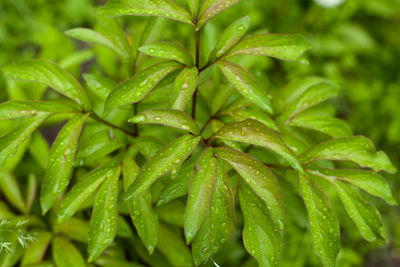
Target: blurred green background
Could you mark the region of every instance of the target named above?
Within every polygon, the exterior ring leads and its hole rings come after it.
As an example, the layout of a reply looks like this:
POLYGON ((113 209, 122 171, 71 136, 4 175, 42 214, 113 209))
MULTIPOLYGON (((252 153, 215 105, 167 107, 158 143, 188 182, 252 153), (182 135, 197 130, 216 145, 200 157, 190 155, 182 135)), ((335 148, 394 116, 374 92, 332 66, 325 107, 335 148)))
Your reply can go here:
MULTIPOLYGON (((387 152, 396 167, 400 168, 400 0, 278 0, 242 0, 239 4, 216 17, 206 27, 202 42, 204 50, 211 49, 220 33, 236 18, 249 15, 252 23, 249 32, 301 33, 309 39, 313 48, 307 55, 310 65, 304 65, 255 57, 243 63, 271 90, 276 90, 294 78, 310 75, 321 75, 339 84, 342 89, 342 96, 334 101, 339 116, 350 124, 355 134, 362 134, 372 139, 378 148, 387 152)), ((125 76, 113 54, 102 48, 89 46, 64 36, 64 30, 76 27, 96 27, 96 16, 92 8, 105 2, 92 0, 0 0, 0 69, 16 60, 26 58, 42 58, 56 61, 82 80, 81 73, 86 72, 104 74, 118 80, 125 76)), ((377 199, 371 199, 382 213, 387 234, 387 244, 381 245, 367 242, 362 239, 349 218, 343 216, 339 218, 342 223, 342 248, 338 266, 400 266, 400 213, 398 207, 390 207, 377 199)), ((311 252, 310 244, 305 234, 305 229, 293 227, 288 229, 281 266, 319 266, 319 261, 311 252)), ((38 99, 43 93, 43 89, 9 80, 0 75, 0 99, 38 99)), ((192 29, 188 26, 166 20, 162 39, 175 41, 191 46, 192 29)), ((223 266, 240 266, 233 263, 243 256, 243 250, 234 240, 214 258, 223 266)), ((142 17, 127 17, 118 19, 134 45, 148 18, 142 17)), ((400 174, 390 175, 384 174, 391 186, 396 199, 400 202, 400 174)), ((0 126, 1 133, 10 126, 3 122, 0 126)), ((250 259, 241 265, 254 266, 250 259)), ((185 0, 177 0, 180 4, 185 5, 185 0)))

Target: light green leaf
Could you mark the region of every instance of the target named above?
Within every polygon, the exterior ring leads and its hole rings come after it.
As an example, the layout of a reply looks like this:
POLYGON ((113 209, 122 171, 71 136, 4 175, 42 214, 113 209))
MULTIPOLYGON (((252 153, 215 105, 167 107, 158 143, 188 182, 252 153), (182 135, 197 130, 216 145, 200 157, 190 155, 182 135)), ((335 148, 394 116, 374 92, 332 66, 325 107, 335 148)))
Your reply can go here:
POLYGON ((241 1, 242 0, 204 0, 202 4, 199 13, 197 21, 197 30, 198 30, 209 20, 223 11, 227 9, 241 1))
POLYGON ((182 111, 178 110, 166 109, 150 109, 152 110, 147 110, 140 113, 129 120, 129 122, 134 123, 160 124, 175 128, 180 129, 191 132, 195 134, 199 134, 199 129, 197 123, 188 115, 182 111))
POLYGON ((103 15, 116 17, 117 16, 131 15, 136 16, 157 16, 178 21, 189 24, 193 24, 190 18, 190 13, 185 9, 172 1, 166 0, 110 0, 103 6, 97 9, 97 12, 103 15))
POLYGON ((25 194, 26 195, 25 199, 25 204, 27 212, 28 212, 31 210, 33 203, 34 202, 36 198, 37 188, 37 180, 36 176, 32 173, 30 173, 28 177, 25 194))
POLYGON ((382 151, 377 152, 372 142, 368 138, 361 136, 353 136, 351 137, 344 137, 327 140, 311 148, 300 155, 300 160, 303 164, 307 164, 317 160, 347 160, 356 163, 362 167, 369 167, 377 171, 384 170, 391 173, 396 172, 396 168, 392 164, 386 154, 382 151))
POLYGON ((103 100, 107 97, 107 95, 111 92, 112 88, 116 86, 116 83, 112 80, 100 75, 86 73, 84 74, 83 75, 83 79, 84 78, 89 90, 98 97, 103 100))
POLYGON ((73 165, 79 137, 84 124, 89 114, 80 114, 75 116, 67 122, 59 133, 51 148, 48 156, 46 173, 42 185, 40 200, 43 213, 44 214, 51 208, 55 201, 57 196, 65 189, 69 182, 73 169, 73 165))
POLYGON ((81 242, 87 243, 88 239, 88 233, 90 228, 89 223, 89 222, 85 220, 73 217, 60 224, 55 224, 54 227, 54 232, 62 234, 74 240, 81 242))
POLYGON ((103 183, 97 192, 92 214, 90 229, 88 236, 88 252, 89 256, 88 261, 91 262, 100 255, 105 248, 113 241, 117 232, 117 223, 118 209, 117 205, 118 191, 118 185, 119 175, 114 175, 107 178, 103 183))
POLYGON ((167 75, 181 66, 180 64, 172 61, 166 62, 157 64, 137 74, 130 79, 121 83, 110 92, 106 99, 105 104, 105 113, 109 112, 113 109, 119 106, 137 102, 143 99, 149 92, 152 89, 167 75))
POLYGON ((260 266, 278 266, 282 244, 282 237, 280 231, 273 218, 273 217, 266 208, 264 202, 255 195, 253 191, 245 184, 241 182, 239 194, 240 205, 244 219, 243 240, 246 250, 255 258, 260 266))
POLYGON ((193 94, 197 87, 199 82, 198 71, 196 67, 190 68, 184 68, 176 78, 174 84, 172 95, 171 97, 170 108, 175 109, 181 110, 183 111, 191 99, 193 94))
POLYGON ((209 57, 209 62, 212 62, 221 57, 241 39, 248 29, 250 25, 250 19, 249 15, 239 19, 234 22, 227 27, 220 37, 215 47, 211 53, 209 57))
POLYGON ((166 42, 155 42, 157 43, 147 44, 140 47, 139 50, 140 52, 149 56, 161 58, 169 60, 174 60, 188 66, 193 66, 193 58, 191 54, 178 44, 166 42))
POLYGON ((124 192, 126 192, 130 186, 139 174, 140 170, 138 166, 134 160, 129 154, 130 153, 125 153, 123 160, 122 166, 123 178, 124 188, 124 192))
POLYGON ((249 155, 232 149, 224 148, 215 148, 214 151, 217 157, 222 159, 231 165, 236 171, 251 188, 265 203, 276 223, 281 227, 283 227, 283 220, 284 214, 281 190, 278 181, 274 175, 267 167, 257 160, 249 155))
POLYGON ((202 153, 196 164, 198 167, 198 171, 194 174, 190 184, 188 197, 186 206, 184 222, 184 230, 187 244, 189 244, 196 235, 208 211, 211 201, 217 177, 217 162, 213 154, 213 150, 209 148, 202 153))
POLYGON ((143 166, 137 178, 128 190, 125 199, 127 202, 139 196, 149 189, 152 184, 161 176, 172 170, 174 166, 179 165, 190 155, 197 145, 200 140, 200 137, 193 137, 189 133, 178 138, 172 142, 158 150, 143 166))
POLYGON ((230 83, 234 86, 236 90, 246 98, 266 111, 272 113, 273 111, 270 105, 270 101, 268 95, 255 78, 247 70, 240 66, 234 63, 228 61, 222 60, 218 60, 217 64, 222 72, 230 83))
POLYGON ((77 248, 70 242, 66 239, 62 237, 55 237, 52 242, 52 250, 53 258, 57 266, 58 267, 72 267, 70 266, 79 267, 85 267, 86 265, 84 260, 81 254, 77 248))
POLYGON ((198 13, 200 5, 200 0, 187 0, 187 5, 188 3, 189 10, 192 16, 192 18, 197 18, 198 13))
POLYGON ((20 211, 24 213, 27 211, 24 199, 23 198, 21 193, 20 188, 14 176, 10 173, 2 169, 0 169, 0 188, 3 194, 10 204, 11 204, 15 207, 20 211))
POLYGON ((266 114, 260 110, 255 108, 251 108, 253 109, 238 109, 230 113, 237 120, 242 121, 240 120, 251 119, 256 120, 262 123, 268 127, 276 131, 279 131, 279 129, 273 120, 266 114))
POLYGON ((235 141, 260 146, 277 154, 284 158, 293 168, 301 172, 303 171, 303 169, 295 154, 283 141, 275 132, 260 122, 250 119, 245 121, 231 123, 226 125, 216 132, 212 137, 226 140, 235 141))
POLYGON ((273 57, 284 60, 295 61, 301 61, 301 57, 303 53, 311 47, 307 40, 301 35, 297 34, 292 35, 276 34, 260 34, 258 35, 251 36, 243 40, 233 47, 225 57, 228 58, 239 55, 251 55, 268 56, 273 57))
POLYGON ((323 266, 335 266, 336 258, 339 252, 340 246, 340 231, 338 222, 331 209, 329 200, 324 193, 307 174, 299 174, 300 186, 304 201, 308 211, 308 215, 313 246, 315 254, 319 256, 322 262, 323 266))
POLYGON ((25 60, 23 61, 16 62, 4 68, 5 75, 11 78, 26 81, 42 83, 54 89, 58 92, 66 96, 75 101, 86 110, 90 110, 90 102, 83 88, 73 76, 56 64, 50 61, 40 60, 25 60))
POLYGON ((21 266, 25 266, 29 264, 37 263, 42 262, 43 258, 50 243, 52 236, 53 235, 49 232, 45 231, 40 231, 36 236, 36 241, 29 245, 29 246, 25 251, 22 259, 21 266))
POLYGON ((33 134, 31 141, 28 148, 29 152, 44 171, 46 169, 48 152, 50 151, 49 145, 47 141, 42 135, 39 131, 38 131, 33 134))
MULTIPOLYGON (((211 123, 212 132, 215 133, 225 125, 224 123, 218 120, 214 119, 212 119, 210 125, 211 123)), ((237 142, 226 140, 222 140, 223 143, 229 147, 233 148, 240 151, 242 150, 241 146, 237 142)))

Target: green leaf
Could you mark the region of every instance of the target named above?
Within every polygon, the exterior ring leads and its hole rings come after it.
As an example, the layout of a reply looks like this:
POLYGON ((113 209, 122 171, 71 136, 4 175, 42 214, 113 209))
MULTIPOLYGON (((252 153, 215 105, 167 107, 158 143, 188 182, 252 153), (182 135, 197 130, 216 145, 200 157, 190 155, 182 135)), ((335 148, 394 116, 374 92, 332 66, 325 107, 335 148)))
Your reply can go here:
POLYGON ((26 81, 42 83, 52 88, 58 92, 68 97, 76 102, 86 110, 90 110, 90 102, 83 88, 73 76, 56 64, 50 61, 40 60, 24 60, 22 61, 16 62, 4 68, 5 75, 11 78, 26 81))
POLYGON ((334 138, 339 137, 348 136, 352 135, 352 131, 347 123, 341 120, 332 117, 320 116, 314 116, 297 116, 289 121, 286 125, 312 129, 323 133, 329 135, 334 138))
POLYGON ((117 223, 118 209, 117 205, 119 172, 118 175, 114 175, 107 178, 103 183, 97 192, 92 214, 90 229, 88 236, 88 252, 89 256, 88 261, 91 262, 100 255, 105 248, 113 241, 117 232, 117 223))
POLYGON ((184 219, 185 203, 179 200, 174 200, 165 205, 156 208, 156 212, 159 217, 162 221, 172 225, 175 225, 179 227, 183 227, 184 225, 184 219))
POLYGON ((234 227, 234 198, 230 182, 220 163, 218 163, 217 172, 217 178, 209 210, 207 215, 193 242, 192 249, 193 257, 196 265, 199 265, 221 249, 226 242, 230 240, 234 227))
POLYGON ((50 232, 44 231, 40 231, 36 236, 36 241, 29 245, 29 247, 25 250, 24 255, 22 259, 21 266, 25 266, 29 264, 37 263, 42 262, 44 256, 49 245, 51 241, 52 235, 50 232))
POLYGON ((188 3, 189 10, 192 16, 192 18, 197 18, 198 13, 200 5, 200 0, 187 0, 187 5, 188 3))
POLYGON ((199 13, 196 26, 197 26, 197 30, 198 30, 209 20, 223 11, 227 9, 241 1, 242 0, 204 0, 202 4, 199 13))
POLYGON ((175 81, 171 98, 170 108, 175 109, 181 110, 183 111, 192 98, 192 96, 197 87, 199 82, 198 71, 196 67, 190 68, 184 68, 176 78, 175 81))
POLYGON ((331 209, 329 200, 324 193, 307 174, 299 174, 300 186, 304 201, 308 211, 308 215, 313 246, 315 254, 319 256, 322 262, 323 266, 335 266, 336 258, 339 252, 340 246, 340 231, 338 222, 331 209))
POLYGON ((212 137, 217 138, 224 140, 235 141, 260 146, 277 154, 284 158, 293 168, 301 172, 303 171, 302 167, 295 154, 283 141, 275 132, 260 122, 250 119, 245 121, 231 123, 226 125, 216 132, 212 137))
POLYGON ((333 183, 349 216, 351 217, 364 239, 371 242, 374 241, 379 240, 383 241, 383 228, 381 216, 378 211, 375 207, 365 200, 355 191, 349 187, 345 184, 338 181, 333 183))
POLYGON ((274 174, 263 164, 249 155, 232 149, 224 148, 215 148, 214 150, 217 157, 222 159, 231 165, 236 171, 258 196, 265 202, 268 209, 274 219, 273 220, 281 227, 283 227, 283 220, 284 214, 281 190, 278 182, 274 174))
POLYGON ((86 265, 84 260, 81 254, 77 248, 70 242, 66 239, 62 237, 55 237, 52 242, 52 250, 53 258, 57 266, 58 267, 68 267, 72 266, 77 267, 85 267, 86 265))
POLYGON ((166 62, 157 64, 137 74, 130 79, 121 83, 113 89, 107 97, 105 103, 105 113, 109 112, 113 109, 119 106, 137 102, 143 99, 149 92, 152 89, 167 75, 181 66, 180 64, 172 61, 166 62))
POLYGON ((220 37, 215 47, 211 53, 209 57, 209 62, 212 62, 221 57, 241 39, 248 29, 250 25, 250 19, 249 15, 244 17, 237 20, 227 27, 220 37))
POLYGON ((193 24, 190 18, 190 13, 185 9, 172 1, 166 0, 110 0, 103 6, 97 9, 98 13, 108 16, 112 16, 114 17, 127 15, 140 16, 156 16, 174 20, 185 23, 189 24, 193 24))
POLYGON ((73 169, 73 165, 78 143, 78 140, 84 124, 89 114, 78 114, 67 122, 59 133, 50 150, 48 156, 46 173, 42 185, 40 200, 43 213, 44 214, 49 210, 54 203, 57 197, 68 185, 73 169))
POLYGON ((54 227, 54 232, 62 234, 74 240, 81 242, 87 243, 88 239, 88 234, 90 226, 88 221, 81 219, 80 219, 73 217, 64 222, 60 224, 55 224, 54 227))
POLYGON ((122 166, 123 178, 124 188, 124 192, 126 192, 130 186, 139 174, 140 170, 138 166, 134 160, 129 154, 130 153, 125 153, 123 160, 122 166))
POLYGON ((251 75, 251 73, 242 67, 234 63, 228 61, 222 60, 218 60, 217 64, 222 72, 230 83, 234 86, 236 90, 246 98, 263 109, 269 113, 272 113, 273 111, 270 105, 270 101, 268 96, 264 89, 260 85, 256 79, 251 75))
POLYGON ((36 176, 32 173, 30 173, 28 177, 25 194, 26 195, 25 199, 26 199, 25 204, 27 212, 31 211, 32 206, 36 198, 37 186, 37 180, 36 176))
POLYGON ((9 133, 0 137, 0 167, 6 162, 6 160, 16 154, 20 145, 38 128, 43 121, 49 117, 49 113, 39 113, 41 114, 34 115, 24 120, 18 125, 9 133))
POLYGON ((381 198, 391 205, 396 205, 397 203, 392 195, 391 190, 389 186, 382 176, 372 171, 356 170, 349 169, 345 170, 340 170, 320 168, 314 168, 308 171, 312 173, 312 174, 320 176, 333 182, 337 180, 342 180, 352 184, 359 187, 370 194, 381 198))
POLYGON ((234 88, 230 85, 232 84, 225 84, 227 85, 222 85, 218 88, 221 88, 215 92, 215 94, 212 99, 211 108, 211 114, 214 115, 221 111, 227 103, 229 98, 234 94, 234 88))
POLYGON ((169 60, 174 60, 188 66, 193 66, 193 58, 191 54, 178 44, 166 42, 155 42, 157 43, 147 44, 140 47, 139 50, 140 52, 149 56, 161 58, 169 60))
POLYGON ((21 193, 20 188, 14 176, 10 173, 2 169, 0 169, 0 188, 3 194, 10 204, 11 204, 15 207, 20 211, 24 213, 27 211, 24 199, 23 198, 21 193))
POLYGON ((111 92, 112 88, 116 86, 116 83, 112 80, 100 75, 86 73, 82 75, 87 85, 89 90, 98 97, 103 100, 106 99, 107 95, 111 92))
POLYGON ((188 197, 186 206, 184 222, 184 230, 187 244, 189 244, 196 235, 208 211, 211 201, 217 177, 217 162, 213 154, 213 150, 209 148, 202 153, 196 164, 198 167, 198 171, 194 174, 190 184, 188 197))
POLYGON ((197 123, 188 115, 182 111, 178 110, 166 109, 150 109, 152 110, 147 110, 140 113, 129 120, 129 122, 134 123, 160 124, 175 128, 180 129, 191 132, 195 134, 199 134, 199 129, 197 123))
POLYGON ((29 145, 29 152, 40 166, 44 171, 46 169, 48 152, 50 151, 49 145, 47 141, 42 135, 39 131, 38 131, 33 134, 31 141, 29 145))
POLYGON ((242 182, 240 187, 239 194, 240 205, 244 219, 243 238, 244 245, 246 249, 257 261, 260 266, 278 266, 282 244, 282 237, 280 231, 273 218, 273 217, 266 208, 265 203, 260 199, 254 193, 247 185, 242 182))
POLYGON ((238 109, 234 111, 231 113, 234 118, 240 121, 243 120, 247 119, 251 119, 256 120, 262 123, 268 127, 276 131, 279 131, 279 129, 273 120, 266 114, 260 110, 256 109, 257 108, 254 108, 250 109, 238 109))
POLYGON ((384 170, 391 173, 396 172, 396 168, 392 164, 386 154, 382 151, 377 152, 372 142, 368 138, 361 136, 353 136, 351 137, 344 137, 327 140, 311 148, 300 155, 300 160, 303 164, 307 164, 317 160, 347 160, 356 163, 362 167, 369 167, 377 171, 384 170))
MULTIPOLYGON (((220 129, 225 125, 224 123, 218 120, 214 119, 212 119, 210 125, 211 123, 211 127, 214 134, 216 132, 220 129)), ((242 150, 241 146, 237 142, 226 140, 222 140, 223 143, 228 146, 235 149, 240 151, 242 150)))
POLYGON ((301 35, 297 34, 292 35, 276 34, 260 34, 258 35, 251 36, 243 40, 233 47, 225 57, 228 58, 239 55, 251 55, 268 56, 273 57, 284 60, 295 61, 301 61, 301 57, 303 53, 311 47, 307 40, 301 35))
POLYGON ((125 199, 127 202, 139 196, 149 189, 152 184, 161 176, 169 172, 177 165, 184 161, 192 152, 200 141, 200 137, 193 137, 189 133, 178 138, 172 142, 158 150, 143 166, 137 178, 128 190, 125 199))

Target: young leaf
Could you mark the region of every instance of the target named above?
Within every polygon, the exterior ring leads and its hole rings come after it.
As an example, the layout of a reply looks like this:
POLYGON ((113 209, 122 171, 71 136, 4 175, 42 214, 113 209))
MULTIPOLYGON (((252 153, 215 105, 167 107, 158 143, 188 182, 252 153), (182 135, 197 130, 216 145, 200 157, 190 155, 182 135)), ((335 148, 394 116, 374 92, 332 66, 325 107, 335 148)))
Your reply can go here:
POLYGON ((201 225, 208 211, 211 201, 217 177, 217 162, 213 154, 213 150, 209 148, 202 153, 196 164, 199 170, 194 175, 191 181, 189 189, 189 193, 185 211, 184 226, 185 235, 187 244, 189 244, 195 236, 201 225))
POLYGON ((198 75, 198 71, 196 67, 190 68, 184 68, 176 78, 174 84, 172 95, 171 97, 170 108, 175 109, 182 110, 182 112, 190 101, 195 90, 198 85, 199 80, 198 75))
POLYGON ((4 68, 5 75, 11 78, 26 81, 42 83, 54 89, 58 92, 66 96, 75 101, 86 110, 90 110, 90 103, 87 95, 82 87, 73 76, 56 64, 50 61, 40 60, 26 60, 22 61, 16 62, 4 68))
POLYGON ((295 154, 283 141, 275 132, 260 122, 253 120, 248 119, 240 122, 231 123, 226 125, 216 132, 212 137, 226 140, 235 141, 260 146, 269 150, 270 150, 284 158, 293 168, 301 172, 303 171, 302 167, 295 154))
POLYGON ((189 10, 192 16, 192 18, 197 19, 197 17, 200 5, 200 0, 187 0, 187 5, 188 3, 189 10))
POLYGON ((137 178, 129 188, 125 197, 125 201, 129 201, 139 196, 149 189, 152 184, 161 176, 167 173, 173 169, 173 167, 181 163, 190 155, 197 145, 200 140, 200 137, 193 137, 189 133, 178 138, 172 142, 158 150, 143 166, 137 178))
POLYGON ((304 201, 307 208, 311 234, 314 251, 321 259, 323 266, 335 266, 336 258, 339 252, 340 246, 340 231, 338 222, 331 209, 329 200, 323 192, 307 174, 299 174, 300 186, 304 201))
POLYGON ((258 109, 254 108, 250 109, 238 109, 234 111, 231 113, 234 118, 240 121, 243 120, 248 119, 252 119, 258 121, 262 123, 268 127, 276 131, 279 131, 279 129, 273 120, 266 114, 258 109))
MULTIPOLYGON (((211 123, 211 127, 214 134, 215 133, 225 125, 224 123, 218 120, 214 119, 212 119, 210 125, 211 123)), ((241 145, 236 142, 227 140, 222 140, 223 143, 229 147, 233 148, 237 150, 242 151, 241 145)))
POLYGON ((161 58, 169 60, 174 60, 188 66, 193 66, 193 58, 188 51, 179 45, 173 43, 163 42, 155 42, 157 43, 147 44, 140 47, 139 50, 140 52, 149 56, 161 58))
POLYGON ((240 66, 234 63, 228 61, 222 60, 218 60, 217 64, 222 72, 230 83, 234 86, 236 90, 246 98, 263 109, 269 113, 272 113, 273 111, 270 105, 270 101, 268 95, 260 85, 256 79, 247 70, 240 66))
POLYGON ((43 213, 44 214, 50 209, 57 197, 66 187, 72 174, 74 160, 80 134, 84 124, 89 114, 80 114, 75 116, 67 122, 59 133, 49 152, 46 173, 42 185, 40 200, 43 213))
POLYGON ((72 266, 81 267, 85 267, 86 265, 85 261, 82 256, 78 249, 70 242, 66 239, 62 237, 55 237, 52 242, 52 250, 53 258, 57 266, 58 267, 68 267, 72 266))
POLYGON ((166 109, 154 109, 150 110, 147 110, 140 113, 134 117, 129 120, 131 123, 136 123, 160 124, 175 128, 180 129, 191 132, 195 134, 199 133, 198 125, 192 118, 182 111, 178 110, 166 109))
POLYGON ((2 169, 0 169, 0 188, 3 194, 8 201, 21 212, 25 212, 27 211, 25 203, 21 193, 20 188, 14 176, 10 173, 2 169))
POLYGON ((267 167, 257 160, 249 155, 232 149, 224 148, 215 148, 214 151, 216 156, 222 159, 231 165, 236 171, 251 188, 265 203, 276 223, 282 227, 284 214, 282 198, 280 187, 278 181, 274 175, 267 167))
POLYGON ((211 53, 209 57, 209 62, 212 62, 221 57, 241 39, 248 29, 250 25, 250 19, 249 15, 239 19, 234 22, 230 25, 225 30, 220 37, 215 47, 211 53))
POLYGON ((113 241, 117 231, 117 222, 118 210, 117 206, 118 188, 118 183, 119 175, 113 175, 105 180, 97 192, 92 214, 90 229, 88 236, 88 250, 89 256, 88 261, 91 262, 100 255, 105 248, 113 241))
POLYGON ((167 75, 174 70, 180 67, 180 64, 172 61, 166 62, 157 64, 137 74, 130 79, 121 83, 110 92, 106 99, 105 104, 105 113, 109 112, 113 109, 119 106, 137 102, 143 99, 149 92, 152 89, 167 75))
POLYGON ((40 125, 43 121, 49 117, 49 114, 41 112, 40 114, 34 115, 26 119, 21 123, 14 128, 11 132, 5 135, 0 137, 0 167, 4 164, 8 158, 12 157, 17 151, 19 147, 40 125))
POLYGON ((156 16, 174 20, 185 23, 189 24, 193 24, 190 18, 190 13, 185 9, 172 1, 168 0, 110 0, 103 6, 97 9, 98 13, 108 16, 112 16, 114 17, 127 15, 140 16, 156 16))
POLYGON ((246 249, 257 261, 260 266, 278 266, 282 244, 282 237, 273 217, 266 208, 264 202, 258 198, 246 184, 241 183, 239 194, 240 205, 244 219, 243 240, 246 249))
POLYGON ((396 168, 392 164, 385 153, 382 151, 377 152, 372 142, 368 138, 361 136, 353 136, 349 137, 342 137, 328 140, 317 145, 304 152, 300 157, 300 161, 305 164, 307 164, 317 160, 347 160, 356 163, 362 167, 369 167, 377 171, 384 170, 391 173, 396 172, 396 168))
POLYGON ((204 0, 201 7, 199 13, 196 26, 198 30, 199 29, 209 20, 223 11, 236 4, 242 0, 204 0))
POLYGON ((239 55, 251 55, 268 56, 273 57, 284 60, 295 61, 300 61, 303 53, 311 47, 307 40, 301 35, 296 34, 292 35, 276 34, 259 34, 247 38, 243 40, 233 47, 225 57, 228 58, 239 55))
POLYGON ((51 241, 52 235, 50 232, 44 231, 40 231, 36 236, 36 241, 34 242, 25 250, 24 255, 21 262, 21 266, 26 266, 30 264, 43 262, 42 261, 44 256, 49 245, 51 241))

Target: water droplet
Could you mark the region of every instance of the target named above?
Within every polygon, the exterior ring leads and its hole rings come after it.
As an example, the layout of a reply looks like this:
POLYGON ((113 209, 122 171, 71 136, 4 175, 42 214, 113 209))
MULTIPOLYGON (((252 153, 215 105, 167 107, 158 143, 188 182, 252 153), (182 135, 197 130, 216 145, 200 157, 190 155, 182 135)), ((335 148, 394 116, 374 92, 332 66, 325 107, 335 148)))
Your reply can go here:
POLYGON ((246 127, 242 127, 241 130, 241 136, 245 136, 247 132, 247 128, 246 127))
POLYGON ((157 116, 156 117, 155 115, 154 120, 159 121, 161 120, 161 117, 157 116))
POLYGON ((242 31, 246 28, 242 25, 239 25, 237 28, 238 31, 242 31))

